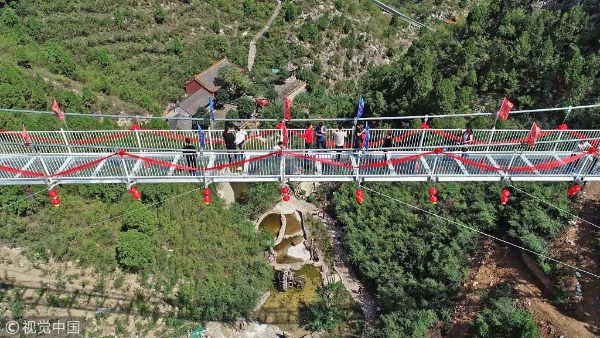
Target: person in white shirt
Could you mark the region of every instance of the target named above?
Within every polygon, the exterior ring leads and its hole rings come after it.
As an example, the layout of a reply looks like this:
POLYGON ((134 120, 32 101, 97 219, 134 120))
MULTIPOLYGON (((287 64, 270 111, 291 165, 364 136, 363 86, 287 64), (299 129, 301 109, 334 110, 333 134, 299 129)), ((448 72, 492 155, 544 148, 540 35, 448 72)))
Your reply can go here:
POLYGON ((239 150, 243 150, 243 146, 245 142, 247 136, 247 132, 241 129, 239 128, 241 127, 236 126, 235 129, 236 133, 235 136, 235 140, 234 142, 236 146, 237 146, 239 150))
MULTIPOLYGON (((582 141, 577 142, 573 150, 573 155, 571 156, 575 156, 581 153, 586 153, 592 146, 589 142, 585 140, 580 140, 582 141)), ((569 169, 572 171, 576 171, 581 161, 581 158, 573 162, 569 165, 569 169)), ((589 171, 591 172, 596 163, 595 161, 589 171)))
POLYGON ((346 132, 342 130, 342 127, 338 127, 338 130, 334 132, 334 141, 335 147, 336 149, 345 148, 345 141, 347 137, 347 133, 346 132))
MULTIPOLYGON (((345 143, 347 138, 347 134, 344 130, 343 132, 341 125, 335 133, 334 131, 334 144, 336 149, 341 149, 345 148, 345 143)), ((336 160, 339 161, 340 159, 340 150, 337 150, 338 154, 336 156, 336 160)))

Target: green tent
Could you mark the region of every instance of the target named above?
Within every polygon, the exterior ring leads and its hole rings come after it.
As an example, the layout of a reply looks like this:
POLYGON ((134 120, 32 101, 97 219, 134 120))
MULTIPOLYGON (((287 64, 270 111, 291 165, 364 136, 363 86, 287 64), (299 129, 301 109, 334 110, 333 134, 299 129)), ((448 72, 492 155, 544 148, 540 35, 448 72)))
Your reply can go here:
POLYGON ((202 338, 203 325, 199 325, 191 334, 189 337, 190 338, 202 338))

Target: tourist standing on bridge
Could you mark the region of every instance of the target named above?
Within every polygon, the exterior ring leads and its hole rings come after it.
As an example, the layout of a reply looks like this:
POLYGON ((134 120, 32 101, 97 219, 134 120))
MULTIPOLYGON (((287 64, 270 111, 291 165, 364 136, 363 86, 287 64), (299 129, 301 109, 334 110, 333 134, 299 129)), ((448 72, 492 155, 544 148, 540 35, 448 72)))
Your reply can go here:
POLYGON ((305 143, 305 149, 310 149, 312 148, 312 144, 314 140, 313 131, 313 124, 311 123, 309 123, 308 127, 303 134, 303 138, 305 143))
POLYGON ((317 149, 325 149, 327 148, 326 143, 326 136, 327 130, 326 126, 324 126, 323 122, 320 122, 319 125, 316 130, 317 142, 316 140, 317 145, 317 149))
MULTIPOLYGON (((192 145, 190 139, 190 138, 185 137, 184 142, 183 151, 187 166, 193 168, 197 168, 197 159, 196 150, 195 146, 192 145)), ((189 169, 189 173, 197 173, 197 171, 189 169)))
POLYGON ((389 149, 394 147, 394 142, 392 137, 392 133, 393 132, 389 131, 386 133, 386 137, 384 139, 384 148, 387 148, 383 151, 386 151, 386 153, 389 149))
POLYGON ((463 157, 466 158, 468 157, 467 152, 470 144, 472 144, 474 140, 473 139, 473 132, 471 128, 468 128, 463 132, 462 137, 462 143, 463 147, 462 149, 463 153, 463 157))
POLYGON ((225 129, 223 133, 223 137, 226 149, 227 149, 228 153, 228 155, 229 163, 233 163, 235 160, 235 154, 232 152, 236 150, 235 137, 235 136, 231 131, 229 126, 228 125, 225 129))
POLYGON ((236 133, 235 134, 235 144, 240 152, 238 161, 243 159, 243 147, 247 136, 247 132, 242 129, 238 126, 236 126, 235 129, 236 133))
MULTIPOLYGON (((339 126, 337 131, 334 132, 334 144, 336 149, 344 149, 345 147, 345 143, 347 136, 347 132, 343 131, 341 126, 339 126)), ((340 150, 337 150, 337 153, 336 160, 339 161, 341 156, 340 155, 340 150)))
MULTIPOLYGON (((576 156, 580 153, 587 153, 588 151, 592 146, 589 142, 585 140, 582 140, 577 142, 574 148, 572 156, 576 156)), ((581 160, 581 158, 571 163, 569 167, 571 171, 575 171, 579 165, 581 160)), ((590 174, 597 161, 597 157, 596 160, 592 165, 588 173, 588 175, 590 174)))
POLYGON ((273 147, 273 151, 277 152, 277 154, 273 156, 274 160, 270 160, 271 164, 271 174, 278 174, 280 170, 282 156, 285 149, 284 141, 280 141, 273 147))
POLYGON ((359 121, 355 129, 354 138, 354 148, 359 150, 362 148, 363 144, 364 134, 366 137, 365 130, 363 123, 359 121))

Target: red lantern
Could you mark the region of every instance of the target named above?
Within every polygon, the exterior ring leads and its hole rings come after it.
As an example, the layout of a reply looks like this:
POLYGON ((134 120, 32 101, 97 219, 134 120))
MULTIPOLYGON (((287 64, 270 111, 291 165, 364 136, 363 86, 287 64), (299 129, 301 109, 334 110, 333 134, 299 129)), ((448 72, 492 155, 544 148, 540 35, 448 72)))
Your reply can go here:
POLYGON ((203 188, 203 195, 205 196, 209 196, 211 191, 210 190, 209 188, 205 188, 204 190, 203 188))
POLYGON ((134 195, 138 192, 138 191, 137 187, 133 186, 127 191, 131 194, 134 195))
POLYGON ((429 189, 429 194, 432 195, 436 195, 437 193, 437 189, 433 187, 429 189))
POLYGON ((58 207, 60 205, 61 201, 59 198, 55 198, 51 200, 51 204, 56 207, 58 207))
POLYGON ((580 192, 582 188, 581 187, 579 184, 574 184, 576 185, 572 185, 574 186, 572 187, 575 192, 580 192))
POLYGON ((507 197, 507 199, 510 195, 510 191, 506 189, 503 189, 502 192, 502 196, 507 197))
POLYGON ((136 200, 140 200, 142 196, 140 192, 136 191, 133 195, 132 193, 134 199, 136 200))
POLYGON ((429 197, 431 198, 429 199, 431 203, 436 204, 438 200, 437 196, 433 195, 429 197))
POLYGON ((507 203, 509 200, 510 199, 506 196, 505 195, 501 196, 500 200, 503 205, 507 203))
POLYGON ((54 199, 58 197, 58 192, 55 190, 50 190, 48 194, 48 196, 52 199, 54 199))
POLYGON ((284 194, 288 194, 290 190, 288 186, 283 186, 281 189, 281 193, 284 194))
POLYGON ((203 201, 205 204, 209 204, 211 201, 211 197, 207 195, 208 196, 204 196, 203 201))
POLYGON ((290 196, 288 195, 284 195, 282 199, 284 200, 282 201, 288 202, 290 200, 290 196))
POLYGON ((364 191, 361 189, 357 189, 355 192, 355 193, 357 197, 361 196, 359 197, 364 197, 364 191))
POLYGON ((364 200, 364 197, 362 196, 357 196, 356 199, 357 203, 362 204, 364 200))

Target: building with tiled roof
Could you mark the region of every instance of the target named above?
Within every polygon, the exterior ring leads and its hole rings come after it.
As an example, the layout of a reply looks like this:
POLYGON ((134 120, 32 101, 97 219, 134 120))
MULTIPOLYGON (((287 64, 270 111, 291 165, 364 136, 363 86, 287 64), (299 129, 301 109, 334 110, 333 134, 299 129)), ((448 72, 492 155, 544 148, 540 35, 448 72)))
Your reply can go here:
POLYGON ((194 75, 191 79, 187 81, 185 85, 186 95, 190 95, 203 88, 207 91, 214 94, 221 86, 214 82, 218 76, 219 70, 225 67, 230 66, 240 69, 233 64, 225 57, 217 62, 207 69, 201 73, 194 75))
MULTIPOLYGON (((240 69, 230 62, 227 58, 223 58, 204 71, 195 75, 189 80, 185 84, 186 97, 176 105, 169 115, 171 117, 193 117, 201 107, 207 107, 209 103, 209 97, 215 99, 216 91, 222 87, 216 83, 219 71, 223 68, 229 66, 240 69)), ((168 122, 173 129, 180 129, 184 130, 193 128, 191 120, 169 120, 168 122)))

